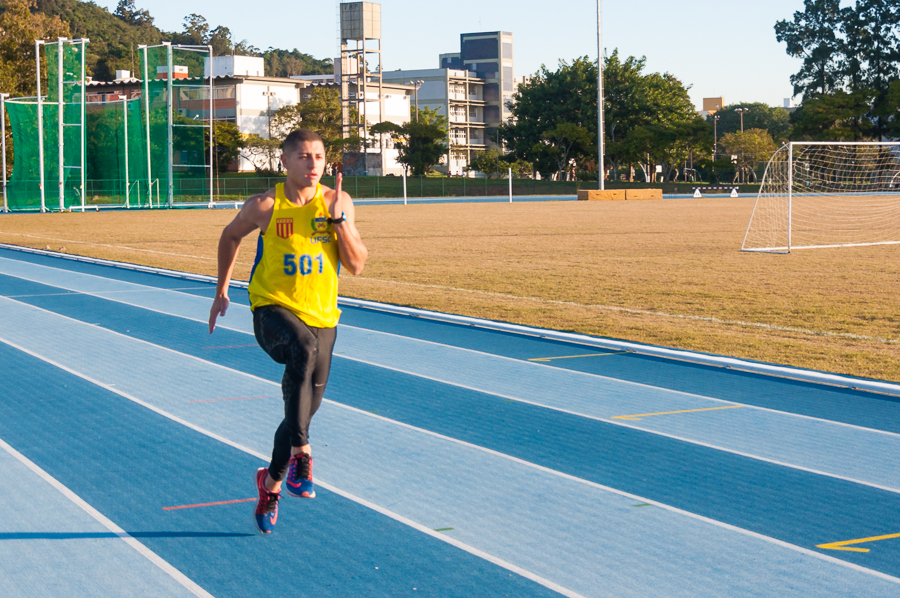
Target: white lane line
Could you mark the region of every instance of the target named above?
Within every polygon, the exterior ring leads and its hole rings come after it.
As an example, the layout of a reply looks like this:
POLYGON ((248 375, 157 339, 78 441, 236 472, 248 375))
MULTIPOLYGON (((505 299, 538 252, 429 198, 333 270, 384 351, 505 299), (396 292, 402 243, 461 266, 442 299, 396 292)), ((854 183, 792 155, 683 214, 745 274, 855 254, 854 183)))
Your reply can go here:
MULTIPOLYGON (((414 372, 366 361, 362 359, 335 354, 335 357, 341 357, 348 360, 416 377, 427 380, 508 400, 539 407, 583 418, 653 434, 699 446, 737 455, 772 464, 870 487, 894 493, 900 494, 900 489, 814 469, 753 454, 701 441, 664 432, 643 428, 637 425, 627 423, 621 420, 614 420, 547 405, 509 395, 494 392, 414 372)), ((744 407, 740 404, 731 403, 731 405, 744 407)), ((867 428, 862 429, 866 431, 872 431, 867 428)), ((400 426, 404 424, 397 422, 400 426)))
MULTIPOLYGON (((0 438, 0 447, 53 487, 73 503, 79 507, 111 532, 193 594, 199 598, 212 598, 214 597, 180 571, 144 545, 121 528, 48 473, 0 438)), ((21 351, 34 355, 32 353, 17 347, 21 351)))
MULTIPOLYGON (((471 353, 475 355, 537 367, 549 368, 555 372, 564 372, 568 375, 584 377, 608 381, 623 385, 654 390, 691 398, 695 398, 725 405, 740 404, 748 408, 790 417, 798 418, 895 437, 900 437, 899 433, 813 416, 743 403, 636 382, 597 374, 568 370, 551 365, 523 360, 428 340, 402 336, 397 334, 340 324, 340 327, 434 346, 454 351, 471 353)), ((148 290, 159 290, 159 288, 128 282, 116 281, 125 285, 140 287, 130 290, 92 292, 37 280, 18 275, 6 273, 6 275, 76 292, 160 314, 206 324, 205 320, 154 308, 120 298, 106 296, 107 293, 139 293, 148 290)), ((247 334, 252 336, 252 332, 223 324, 220 319, 216 324, 217 328, 247 334)), ((89 274, 77 273, 77 274, 108 282, 112 279, 89 274)), ((175 294, 194 299, 202 298, 197 295, 173 291, 175 294)), ((652 430, 625 425, 649 433, 658 433, 652 430)), ((58 270, 70 274, 68 270, 40 266, 47 269, 58 270)), ((250 308, 239 304, 233 304, 230 308, 250 308)), ((388 366, 367 362, 374 366, 392 369, 388 366)), ((530 403, 550 409, 554 408, 540 403, 530 403)), ((623 425, 620 421, 614 420, 607 422, 617 425, 623 425)), ((585 417, 592 417, 576 412, 568 412, 585 417)))
MULTIPOLYGON (((900 433, 893 432, 812 416, 728 400, 631 381, 603 375, 562 368, 547 364, 528 361, 453 345, 391 333, 346 325, 339 325, 344 328, 357 330, 396 338, 407 341, 412 341, 455 351, 466 352, 479 356, 549 369, 555 372, 564 372, 568 375, 608 381, 628 386, 665 392, 674 395, 695 398, 725 405, 741 405, 747 408, 782 415, 826 423, 900 438, 900 433)), ((392 368, 374 363, 370 364, 379 367, 392 368)), ((539 406, 553 408, 542 404, 533 403, 539 406)), ((348 359, 355 359, 345 355, 339 355, 348 359)), ((574 413, 586 417, 590 416, 574 413)))
MULTIPOLYGON (((401 515, 340 489, 318 478, 315 483, 328 490, 435 538, 508 570, 570 598, 587 598, 582 595, 566 588, 518 566, 433 530, 401 515)), ((128 393, 118 390, 112 385, 98 381, 84 374, 1 337, 0 342, 106 390, 116 394, 145 408, 199 433, 258 458, 264 462, 269 462, 270 457, 167 412, 128 393)), ((127 541, 132 540, 140 552, 198 596, 213 598, 209 594, 137 541, 62 485, 18 453, 10 446, 8 451, 65 494, 109 529, 127 541), (199 593, 186 583, 196 586, 199 593), (176 574, 184 578, 183 582, 176 574)), ((280 387, 280 384, 253 377, 257 379, 280 387)), ((0 446, 9 447, 0 440, 0 446)), ((352 409, 359 413, 366 413, 360 410, 352 409)))
MULTIPOLYGON (((725 529, 733 531, 836 564, 869 574, 900 584, 899 578, 826 555, 755 532, 697 514, 654 500, 548 468, 484 447, 400 422, 324 398, 331 405, 455 444, 477 450, 543 472, 614 494, 654 505, 672 512, 725 529)), ((269 457, 191 423, 115 388, 113 384, 105 384, 0 337, 1 342, 132 401, 174 421, 233 447, 268 461, 269 457)), ((280 388, 280 383, 264 379, 254 375, 217 364, 161 346, 105 329, 92 324, 86 324, 75 319, 48 312, 54 315, 83 325, 92 326, 104 332, 118 336, 201 363, 280 388)), ((331 486, 322 486, 360 504, 370 504, 365 500, 331 486)), ((406 518, 389 510, 378 511, 404 523, 406 518)), ((448 542, 452 539, 424 527, 425 533, 434 533, 437 538, 448 542)), ((476 555, 475 548, 462 543, 466 550, 476 555)), ((41 311, 47 310, 26 306, 41 311)))
MULTIPOLYGON (((470 326, 565 342, 571 344, 618 350, 663 358, 669 360, 684 361, 757 374, 775 378, 783 378, 895 396, 900 395, 900 384, 857 378, 784 366, 745 361, 737 358, 705 354, 681 349, 673 349, 557 331, 455 315, 340 296, 338 300, 342 305, 366 308, 372 310, 470 326)), ((128 270, 162 275, 215 284, 215 277, 94 258, 59 253, 0 243, 0 248, 94 264, 100 264, 128 270)), ((234 280, 230 283, 233 288, 247 289, 248 282, 234 280)))
MULTIPOLYGON (((751 453, 664 432, 645 428, 619 420, 608 419, 552 406, 451 381, 335 353, 335 356, 377 367, 457 387, 564 413, 696 445, 776 465, 895 493, 900 493, 900 488, 896 488, 769 458, 751 453)), ((616 379, 611 377, 569 370, 567 374, 609 381, 626 385, 671 393, 682 396, 702 399, 726 405, 743 405, 748 408, 771 413, 895 437, 900 437, 900 434, 837 421, 724 400, 716 398, 658 387, 641 383, 616 379)), ((414 341, 448 349, 511 362, 519 365, 526 364, 530 367, 548 368, 558 373, 561 369, 550 365, 524 361, 513 358, 421 339, 413 339, 414 341)), ((103 299, 194 322, 207 323, 203 320, 154 309, 120 299, 85 292, 83 293, 103 299)), ((343 325, 347 328, 406 340, 410 339, 396 334, 343 325)), ((221 328, 249 335, 253 334, 242 329, 216 325, 221 328)), ((88 323, 41 308, 30 306, 80 323, 88 323)), ((97 326, 103 330, 141 342, 145 341, 97 326)), ((153 343, 146 343, 154 347, 167 348, 153 343)), ((125 283, 130 285, 141 286, 134 283, 125 283)))

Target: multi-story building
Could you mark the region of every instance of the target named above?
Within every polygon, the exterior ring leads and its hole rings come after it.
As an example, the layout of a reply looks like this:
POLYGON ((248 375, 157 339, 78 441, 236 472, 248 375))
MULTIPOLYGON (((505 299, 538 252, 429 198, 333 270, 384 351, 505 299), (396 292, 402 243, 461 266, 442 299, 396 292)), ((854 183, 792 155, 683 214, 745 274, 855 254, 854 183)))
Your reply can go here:
POLYGON ((436 110, 448 118, 449 161, 440 167, 450 174, 464 174, 473 152, 496 147, 496 129, 511 116, 507 104, 512 101, 517 87, 513 67, 513 35, 508 32, 490 32, 486 33, 466 33, 460 35, 460 52, 439 55, 439 69, 385 71, 382 75, 384 81, 409 84, 418 87, 413 99, 421 106, 436 110))
POLYGON ((400 83, 412 86, 413 92, 414 107, 419 109, 426 108, 433 110, 448 118, 448 130, 449 162, 440 166, 445 172, 455 175, 463 175, 473 151, 482 150, 487 147, 486 143, 484 113, 484 82, 472 72, 447 68, 403 71, 387 71, 383 73, 383 80, 387 83, 400 83))

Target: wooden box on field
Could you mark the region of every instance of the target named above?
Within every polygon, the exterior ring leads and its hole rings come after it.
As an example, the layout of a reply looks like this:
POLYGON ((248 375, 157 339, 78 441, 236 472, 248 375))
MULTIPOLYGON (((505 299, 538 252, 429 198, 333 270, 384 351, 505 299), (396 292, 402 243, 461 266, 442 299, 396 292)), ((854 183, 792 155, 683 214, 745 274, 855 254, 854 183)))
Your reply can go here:
POLYGON ((579 190, 577 196, 577 200, 626 200, 626 192, 623 190, 579 190))
POLYGON ((662 189, 627 189, 625 199, 630 200, 662 199, 662 189))

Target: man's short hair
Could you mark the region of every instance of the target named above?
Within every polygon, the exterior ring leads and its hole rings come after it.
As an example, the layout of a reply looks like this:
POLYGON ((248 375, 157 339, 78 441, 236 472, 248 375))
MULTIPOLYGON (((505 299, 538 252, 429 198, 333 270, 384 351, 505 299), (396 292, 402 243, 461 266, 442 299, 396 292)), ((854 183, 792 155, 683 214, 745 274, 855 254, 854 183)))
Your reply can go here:
POLYGON ((300 143, 317 141, 325 145, 321 136, 314 131, 306 129, 298 129, 291 132, 285 139, 282 144, 282 151, 287 154, 291 153, 293 151, 298 147, 300 143))

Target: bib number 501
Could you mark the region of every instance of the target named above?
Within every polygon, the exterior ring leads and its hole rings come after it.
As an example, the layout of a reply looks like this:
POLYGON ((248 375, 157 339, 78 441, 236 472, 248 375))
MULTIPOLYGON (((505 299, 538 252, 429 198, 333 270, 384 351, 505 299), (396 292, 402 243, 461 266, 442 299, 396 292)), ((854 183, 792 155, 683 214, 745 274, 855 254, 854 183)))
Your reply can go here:
POLYGON ((299 274, 305 276, 311 274, 314 268, 314 263, 317 263, 319 274, 323 273, 324 261, 323 255, 320 253, 314 257, 308 254, 303 254, 299 256, 292 254, 285 254, 283 264, 285 275, 292 276, 299 274))

